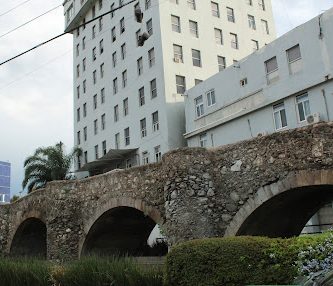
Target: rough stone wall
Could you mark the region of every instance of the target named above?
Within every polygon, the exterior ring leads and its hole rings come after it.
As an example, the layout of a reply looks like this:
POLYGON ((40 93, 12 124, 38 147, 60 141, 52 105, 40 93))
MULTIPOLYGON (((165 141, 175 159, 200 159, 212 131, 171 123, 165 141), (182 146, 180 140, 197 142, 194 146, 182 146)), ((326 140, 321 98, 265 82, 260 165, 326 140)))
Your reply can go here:
POLYGON ((286 131, 240 143, 210 150, 199 148, 188 148, 176 150, 165 154, 161 163, 148 165, 125 170, 115 170, 105 174, 78 181, 65 181, 49 183, 46 188, 35 192, 10 205, 0 206, 0 254, 7 255, 10 251, 11 242, 19 225, 27 218, 34 217, 41 219, 47 226, 47 250, 49 259, 68 260, 78 258, 85 238, 94 221, 107 210, 119 206, 135 207, 162 225, 171 245, 188 239, 218 236, 223 236, 230 222, 237 212, 256 191, 261 187, 283 179, 291 172, 299 170, 310 170, 333 169, 333 123, 319 124, 296 130, 286 131))

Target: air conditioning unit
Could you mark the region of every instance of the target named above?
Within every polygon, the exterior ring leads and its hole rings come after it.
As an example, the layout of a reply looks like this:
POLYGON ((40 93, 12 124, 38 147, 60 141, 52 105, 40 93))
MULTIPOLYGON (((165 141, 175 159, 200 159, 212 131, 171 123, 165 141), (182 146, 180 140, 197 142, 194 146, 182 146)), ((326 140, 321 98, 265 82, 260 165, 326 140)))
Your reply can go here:
POLYGON ((312 124, 320 122, 320 113, 317 112, 307 116, 306 120, 308 124, 312 124))
POLYGON ((181 63, 182 61, 180 58, 176 57, 173 59, 175 63, 181 63))

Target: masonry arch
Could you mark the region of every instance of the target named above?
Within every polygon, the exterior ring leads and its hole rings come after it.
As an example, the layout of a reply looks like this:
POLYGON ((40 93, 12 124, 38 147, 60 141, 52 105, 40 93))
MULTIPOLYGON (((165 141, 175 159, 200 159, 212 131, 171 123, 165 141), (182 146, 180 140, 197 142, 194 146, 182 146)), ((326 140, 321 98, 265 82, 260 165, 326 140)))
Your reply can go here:
POLYGON ((18 226, 14 233, 11 244, 10 249, 10 256, 15 256, 36 257, 46 259, 47 255, 47 228, 45 222, 41 218, 37 217, 28 217, 21 222, 18 226))
POLYGON ((94 215, 86 223, 84 227, 85 236, 80 243, 79 250, 81 256, 94 254, 101 255, 119 255, 142 256, 153 256, 152 249, 148 246, 147 241, 149 236, 156 224, 162 222, 160 213, 156 208, 149 206, 144 202, 140 200, 136 200, 125 198, 120 199, 111 199, 96 210, 94 215))
POLYGON ((294 172, 290 173, 285 179, 258 189, 254 196, 248 200, 236 214, 230 223, 225 234, 226 236, 243 235, 258 235, 272 237, 290 237, 299 235, 307 222, 319 209, 327 203, 333 201, 333 170, 303 170, 305 171, 294 172))

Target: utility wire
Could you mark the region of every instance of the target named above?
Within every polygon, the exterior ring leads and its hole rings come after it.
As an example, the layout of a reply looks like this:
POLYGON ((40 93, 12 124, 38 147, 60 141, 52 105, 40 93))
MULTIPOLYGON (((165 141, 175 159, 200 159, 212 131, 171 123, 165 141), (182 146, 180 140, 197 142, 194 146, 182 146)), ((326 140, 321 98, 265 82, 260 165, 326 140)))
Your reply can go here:
POLYGON ((5 12, 1 14, 0 13, 0 17, 9 13, 19 7, 25 4, 30 1, 32 0, 27 0, 23 2, 10 9, 5 12))
POLYGON ((55 7, 34 18, 19 26, 1 35, 0 34, 0 38, 1 38, 9 34, 26 25, 47 14, 55 10, 61 6, 63 5, 59 5, 55 7))
POLYGON ((71 29, 67 32, 65 32, 54 37, 35 46, 19 54, 0 63, 0 66, 11 61, 40 47, 63 36, 76 30, 79 28, 84 26, 101 18, 122 8, 138 0, 132 0, 120 6, 115 8, 112 10, 90 20, 85 23, 79 25, 74 28, 71 29))

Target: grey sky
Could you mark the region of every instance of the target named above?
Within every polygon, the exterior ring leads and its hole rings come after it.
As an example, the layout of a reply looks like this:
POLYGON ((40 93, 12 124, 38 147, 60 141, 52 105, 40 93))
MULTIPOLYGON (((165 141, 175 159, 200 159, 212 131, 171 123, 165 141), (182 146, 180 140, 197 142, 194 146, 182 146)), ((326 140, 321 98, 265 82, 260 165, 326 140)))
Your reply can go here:
MULTIPOLYGON (((33 153, 37 147, 53 145, 61 140, 66 144, 68 150, 73 146, 72 77, 72 37, 67 35, 26 55, 0 67, 0 160, 12 162, 12 176, 11 185, 12 193, 17 193, 21 191, 21 184, 23 177, 23 162, 26 157, 33 153)), ((45 40, 63 32, 64 23, 62 7, 57 10, 10 34, 0 38, 0 62, 45 40)), ((333 6, 333 0, 272 0, 277 32, 280 35, 301 24, 333 6)), ((8 14, 0 17, 0 36, 10 30, 56 6, 62 4, 62 0, 32 0, 8 14)), ((24 1, 22 0, 12 0, 10 1, 1 1, 0 14, 24 1)))

